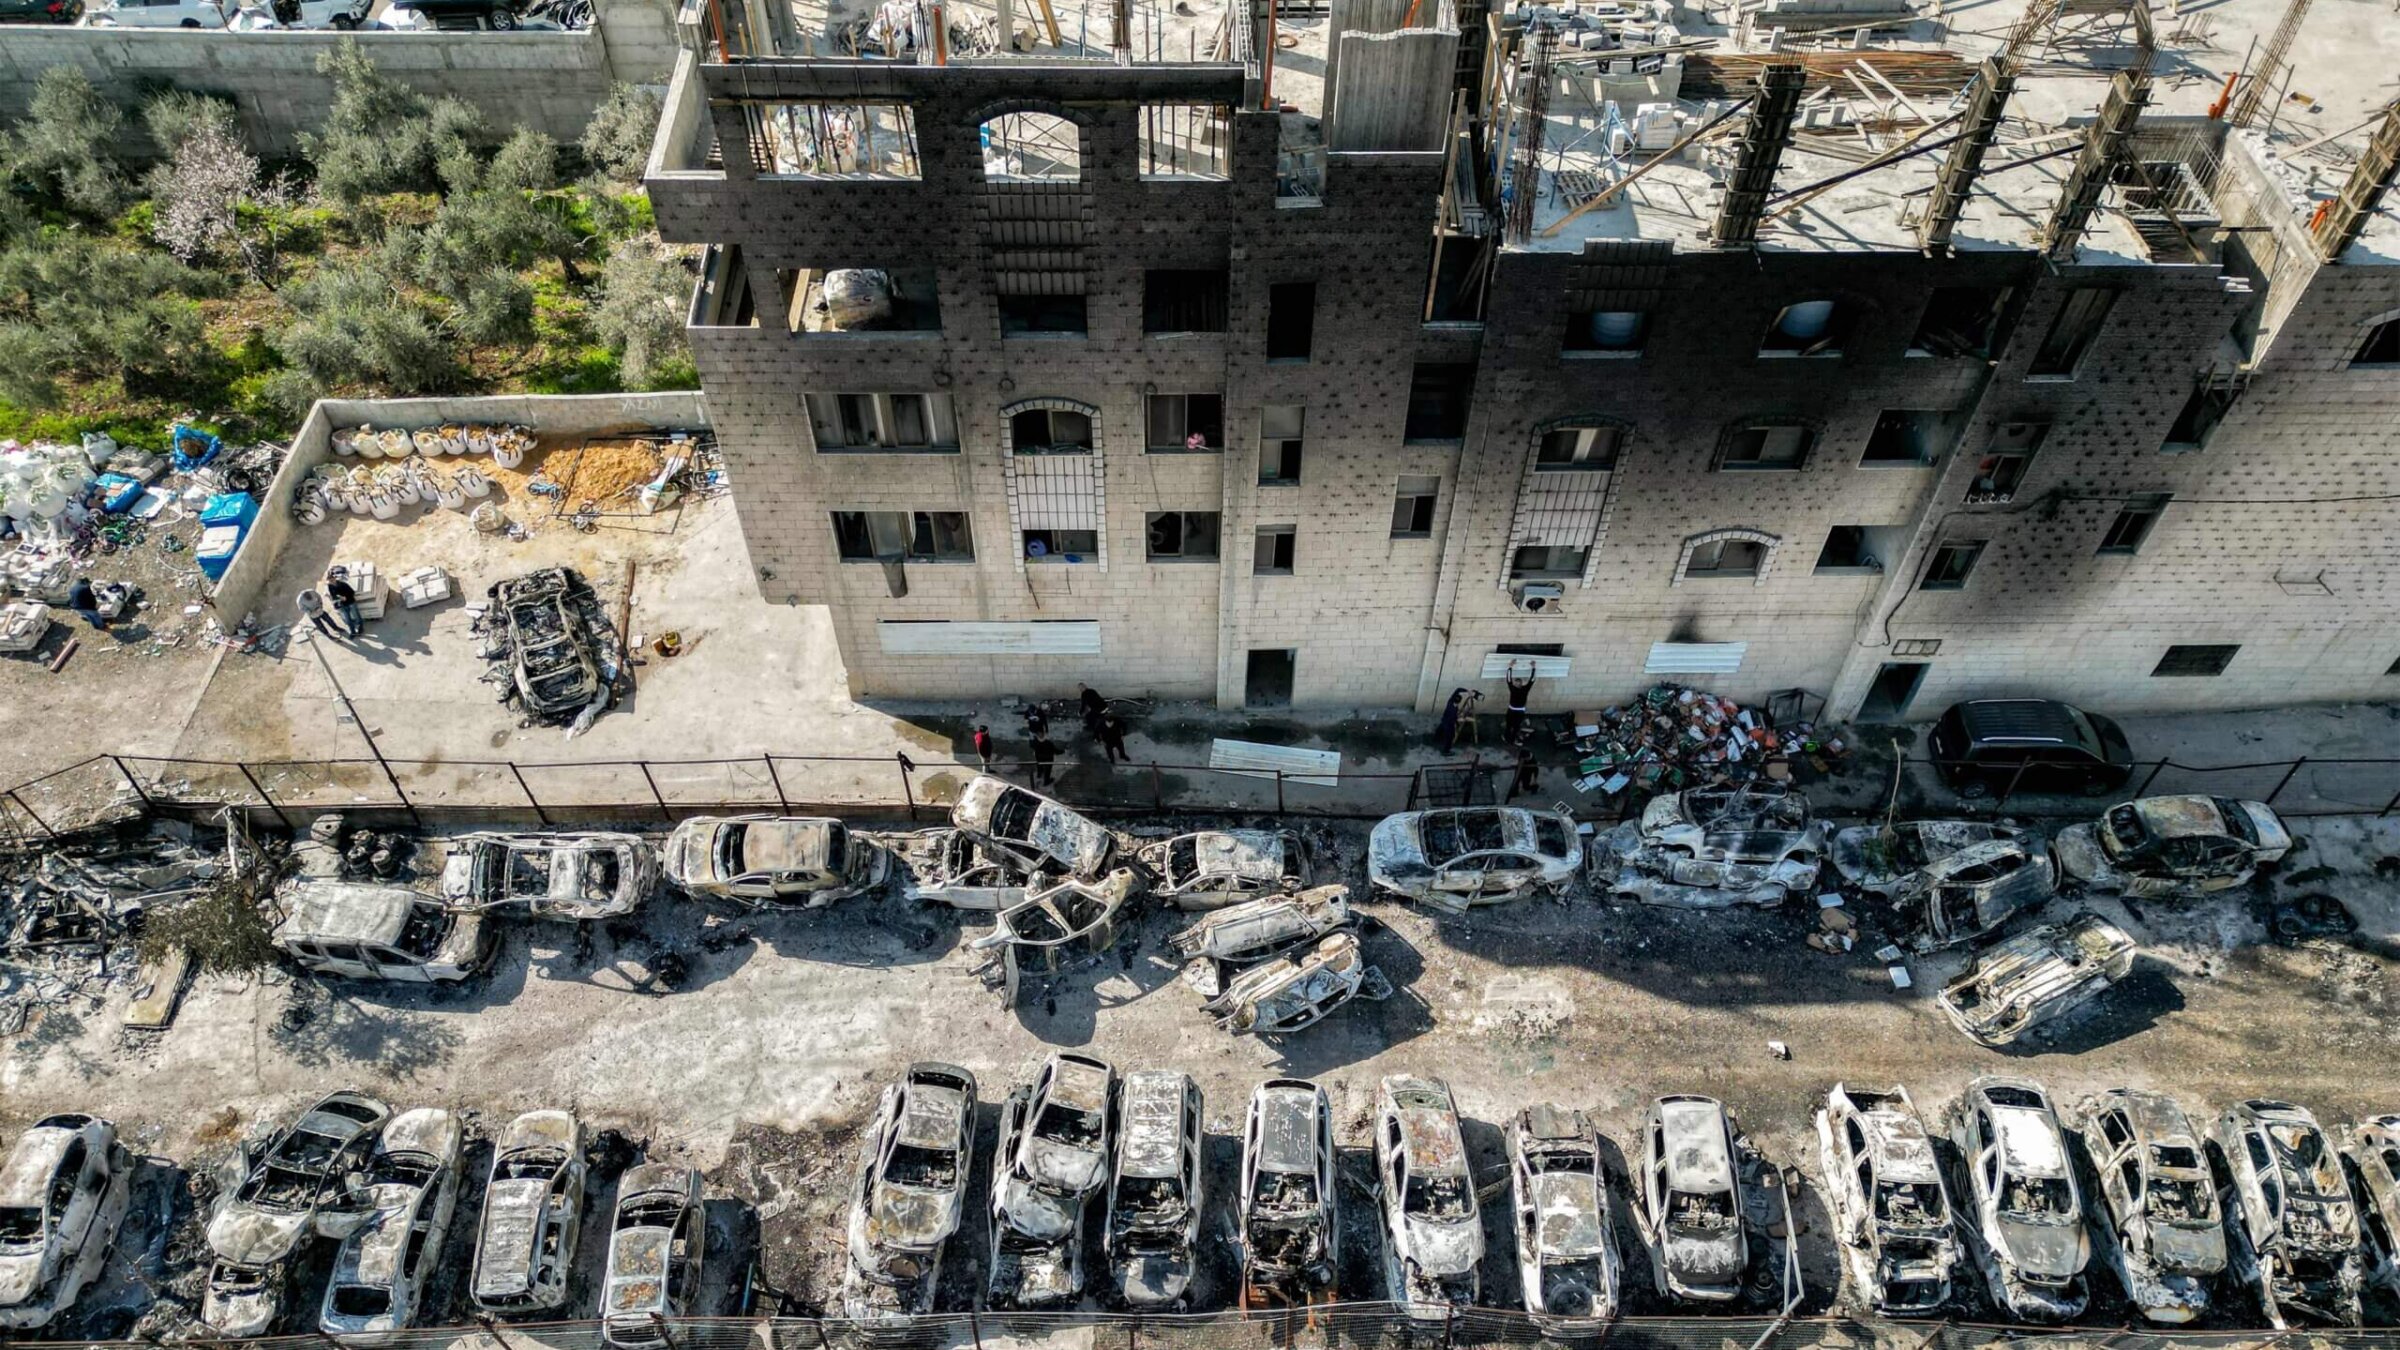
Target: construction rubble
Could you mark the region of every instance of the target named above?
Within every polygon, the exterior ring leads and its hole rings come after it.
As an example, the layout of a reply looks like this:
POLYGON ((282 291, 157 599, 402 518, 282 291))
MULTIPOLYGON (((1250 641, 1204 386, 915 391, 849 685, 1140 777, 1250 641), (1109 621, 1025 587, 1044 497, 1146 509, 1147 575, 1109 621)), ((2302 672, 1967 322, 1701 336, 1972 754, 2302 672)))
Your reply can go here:
POLYGON ((96 1008, 113 988, 137 977, 138 965, 133 946, 148 908, 189 896, 226 867, 225 850, 206 845, 206 834, 176 822, 150 822, 33 853, 0 854, 0 1034, 22 1035, 51 1010, 79 1014, 96 1008))

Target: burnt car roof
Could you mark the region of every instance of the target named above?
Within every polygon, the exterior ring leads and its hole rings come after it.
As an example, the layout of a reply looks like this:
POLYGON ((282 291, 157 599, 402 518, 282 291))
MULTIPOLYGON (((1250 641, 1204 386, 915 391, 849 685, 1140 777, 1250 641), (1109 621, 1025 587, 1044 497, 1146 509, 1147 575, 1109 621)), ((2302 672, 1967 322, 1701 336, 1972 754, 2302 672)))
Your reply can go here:
POLYGON ((1664 1145, 1671 1186, 1682 1189, 1732 1189, 1735 1173, 1726 1138, 1729 1128, 1722 1105, 1714 1099, 1696 1096, 1675 1096, 1660 1098, 1656 1105, 1665 1134, 1664 1145))
POLYGON ((1312 1173, 1317 1171, 1319 1132, 1316 1109, 1319 1091, 1314 1084, 1296 1080, 1273 1080, 1257 1088, 1260 1121, 1258 1163, 1262 1170, 1279 1173, 1312 1173))

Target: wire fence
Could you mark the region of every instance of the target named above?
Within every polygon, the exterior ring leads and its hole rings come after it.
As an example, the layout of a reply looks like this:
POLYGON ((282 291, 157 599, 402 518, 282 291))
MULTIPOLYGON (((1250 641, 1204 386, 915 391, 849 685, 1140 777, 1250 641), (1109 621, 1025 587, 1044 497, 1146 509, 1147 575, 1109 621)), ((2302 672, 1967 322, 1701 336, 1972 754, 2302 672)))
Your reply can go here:
MULTIPOLYGON (((1462 1307, 1418 1318, 1396 1303, 1350 1303, 1281 1310, 1192 1314, 980 1312, 862 1322, 794 1317, 659 1319, 621 1329, 613 1343, 599 1321, 483 1325, 402 1331, 376 1339, 377 1346, 400 1350, 611 1350, 612 1345, 664 1350, 984 1350, 1051 1342, 1082 1350, 1467 1350, 1472 1347, 1600 1346, 1636 1350, 1978 1350, 2004 1343, 2106 1350, 2262 1350, 2302 1343, 2343 1350, 2400 1350, 2400 1331, 2358 1329, 2169 1331, 2116 1327, 2039 1329, 1954 1322, 1892 1322, 1853 1318, 1692 1317, 1566 1322, 1503 1309, 1462 1307)), ((258 1350, 327 1350, 340 1342, 309 1334, 239 1341, 258 1350)), ((52 1341, 43 1344, 153 1350, 156 1342, 52 1341)))
MULTIPOLYGON (((326 811, 405 818, 416 824, 552 824, 606 820, 668 824, 693 815, 752 812, 889 815, 915 821, 939 819, 978 767, 953 761, 919 765, 907 756, 819 756, 764 753, 739 759, 555 762, 377 759, 222 761, 103 754, 0 791, 0 840, 38 841, 158 812, 191 815, 231 807, 290 828, 326 811)), ((1796 783, 1821 815, 1864 816, 1895 807, 1902 816, 1992 811, 2033 818, 2089 818, 2105 802, 2141 796, 2193 793, 2263 801, 2284 816, 2389 815, 2400 809, 2400 758, 2298 758, 2206 767, 2163 759, 2137 762, 2122 783, 2098 793, 2059 789, 2041 760, 2001 769, 1859 753, 1835 773, 1795 765, 1796 783)), ((1469 759, 1388 772, 1303 773, 1158 762, 1071 765, 1056 783, 1038 783, 1033 761, 995 760, 990 771, 1037 788, 1097 817, 1170 813, 1373 819, 1404 810, 1519 800, 1606 825, 1635 815, 1651 793, 1678 785, 1672 777, 1612 794, 1578 791, 1553 762, 1543 783, 1523 794, 1512 792, 1514 758, 1480 753, 1469 759)))

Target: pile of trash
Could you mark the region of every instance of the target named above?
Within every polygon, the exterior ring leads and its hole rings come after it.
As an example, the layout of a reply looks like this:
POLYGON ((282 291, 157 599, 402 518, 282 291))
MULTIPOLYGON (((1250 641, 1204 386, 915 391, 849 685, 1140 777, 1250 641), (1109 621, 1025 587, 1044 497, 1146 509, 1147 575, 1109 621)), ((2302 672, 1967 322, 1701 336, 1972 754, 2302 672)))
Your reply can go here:
POLYGON ((0 1035, 19 1035, 51 1008, 88 1012, 117 984, 135 978, 138 967, 132 948, 148 906, 186 897, 223 870, 225 854, 199 843, 190 825, 156 820, 140 828, 24 854, 0 855, 0 1035))
POLYGON ((1650 794, 1759 778, 1782 781, 1790 776, 1790 756, 1839 757, 1849 752, 1838 736, 1819 736, 1815 723, 1804 721, 1779 729, 1767 714, 1712 693, 1662 682, 1626 705, 1608 708, 1595 715, 1578 714, 1570 734, 1576 753, 1576 790, 1614 797, 1629 790, 1650 794))

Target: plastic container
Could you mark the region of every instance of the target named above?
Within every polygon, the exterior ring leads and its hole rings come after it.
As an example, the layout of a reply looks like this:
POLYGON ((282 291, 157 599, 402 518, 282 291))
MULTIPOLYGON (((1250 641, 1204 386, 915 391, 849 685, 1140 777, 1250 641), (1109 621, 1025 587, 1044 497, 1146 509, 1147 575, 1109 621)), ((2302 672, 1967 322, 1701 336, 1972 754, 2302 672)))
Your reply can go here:
POLYGON ((221 580, 246 534, 246 526, 231 523, 205 527, 194 550, 195 562, 204 575, 213 580, 221 580))
POLYGON ((248 492, 218 494, 208 498, 199 513, 199 519, 204 526, 236 524, 246 528, 254 522, 258 513, 258 503, 248 492))

